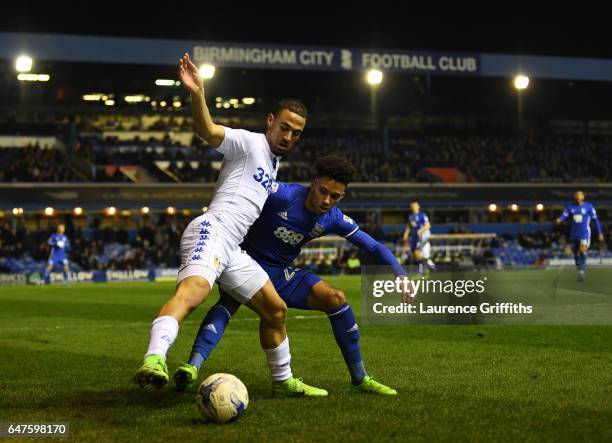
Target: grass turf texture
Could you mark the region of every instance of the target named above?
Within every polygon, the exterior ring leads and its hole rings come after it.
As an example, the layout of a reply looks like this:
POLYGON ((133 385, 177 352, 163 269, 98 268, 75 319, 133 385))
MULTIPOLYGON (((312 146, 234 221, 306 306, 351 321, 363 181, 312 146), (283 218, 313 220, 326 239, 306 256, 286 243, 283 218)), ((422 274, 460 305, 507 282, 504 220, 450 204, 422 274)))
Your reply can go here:
MULTIPOLYGON (((146 348, 151 319, 173 291, 173 283, 113 283, 41 287, 0 287, 0 421, 70 421, 70 439, 82 441, 310 441, 460 440, 535 441, 612 441, 612 326, 365 326, 361 327, 363 356, 369 373, 400 392, 393 399, 354 392, 327 319, 321 313, 290 310, 288 323, 295 375, 331 392, 328 399, 273 399, 266 362, 259 346, 257 319, 248 309, 241 309, 230 325, 223 340, 203 368, 199 380, 214 372, 231 372, 240 378, 249 390, 250 404, 244 417, 228 426, 204 423, 195 407, 195 388, 183 396, 170 391, 143 390, 130 382, 146 348)), ((171 372, 187 358, 201 318, 217 296, 217 292, 182 324, 178 339, 169 352, 168 365, 171 372)), ((359 277, 329 277, 331 283, 345 290, 357 314, 360 310, 359 277)), ((506 274, 514 284, 521 279, 520 271, 506 274)))

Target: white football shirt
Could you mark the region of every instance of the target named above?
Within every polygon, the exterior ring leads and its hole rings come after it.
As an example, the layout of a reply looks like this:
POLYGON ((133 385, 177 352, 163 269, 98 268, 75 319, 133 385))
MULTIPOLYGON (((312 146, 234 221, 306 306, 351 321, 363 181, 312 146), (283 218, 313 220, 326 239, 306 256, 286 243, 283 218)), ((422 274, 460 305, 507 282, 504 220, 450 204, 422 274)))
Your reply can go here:
POLYGON ((221 172, 217 181, 212 202, 209 206, 209 211, 221 221, 222 225, 237 245, 241 243, 249 228, 259 216, 265 203, 278 172, 280 157, 275 155, 271 150, 264 134, 251 132, 246 130, 224 127, 225 133, 224 140, 216 150, 224 155, 221 172))

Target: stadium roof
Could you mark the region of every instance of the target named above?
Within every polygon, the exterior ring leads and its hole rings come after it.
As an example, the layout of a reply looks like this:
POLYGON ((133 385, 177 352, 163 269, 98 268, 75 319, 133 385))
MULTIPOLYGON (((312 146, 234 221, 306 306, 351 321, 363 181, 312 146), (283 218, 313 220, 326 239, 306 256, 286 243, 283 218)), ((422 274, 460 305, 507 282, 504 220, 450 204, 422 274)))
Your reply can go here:
POLYGON ((272 6, 258 4, 254 7, 234 7, 232 0, 227 0, 207 10, 206 5, 175 1, 170 4, 144 4, 137 2, 105 3, 104 10, 92 8, 88 2, 66 1, 42 2, 15 2, 0 15, 0 32, 22 32, 179 39, 270 43, 274 44, 422 49, 436 51, 498 53, 515 54, 608 58, 612 58, 612 48, 607 17, 555 17, 554 22, 542 23, 542 17, 520 17, 496 14, 492 17, 459 16, 455 15, 431 17, 414 15, 412 10, 403 12, 395 4, 392 10, 381 5, 371 5, 363 16, 348 16, 346 7, 334 7, 328 4, 321 15, 311 15, 304 11, 285 16, 274 15, 272 6))

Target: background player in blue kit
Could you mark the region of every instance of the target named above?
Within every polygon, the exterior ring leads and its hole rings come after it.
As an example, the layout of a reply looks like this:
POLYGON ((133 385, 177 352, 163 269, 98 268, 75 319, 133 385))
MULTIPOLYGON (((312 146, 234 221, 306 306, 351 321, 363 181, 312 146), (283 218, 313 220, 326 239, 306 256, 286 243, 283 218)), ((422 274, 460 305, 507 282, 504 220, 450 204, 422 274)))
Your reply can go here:
POLYGON ((579 271, 578 280, 583 282, 586 269, 587 252, 590 245, 591 237, 591 232, 590 225, 591 219, 594 223, 598 234, 598 240, 603 241, 604 239, 600 223, 597 217, 596 211, 593 205, 584 201, 586 195, 581 191, 577 191, 574 196, 576 203, 568 205, 562 214, 556 221, 557 225, 563 223, 567 218, 571 217, 571 223, 570 240, 574 254, 575 263, 579 271))
POLYGON ((44 280, 46 284, 50 284, 50 272, 56 267, 62 266, 63 271, 64 281, 68 282, 68 273, 69 267, 67 253, 70 249, 70 244, 65 232, 65 226, 62 224, 58 225, 56 233, 51 235, 48 241, 51 250, 44 276, 44 280))
POLYGON ((414 258, 414 262, 418 264, 419 273, 423 274, 426 270, 435 269, 435 265, 430 258, 431 248, 429 240, 431 224, 426 213, 420 210, 420 204, 417 200, 410 202, 411 213, 408 218, 408 222, 403 235, 404 249, 407 252, 411 252, 414 258))
MULTIPOLYGON (((360 336, 355 316, 342 290, 334 287, 311 272, 292 267, 291 263, 299 256, 302 247, 311 240, 329 234, 338 234, 371 255, 378 264, 392 266, 397 276, 405 276, 406 273, 390 250, 359 229, 358 225, 334 205, 344 197, 347 185, 352 180, 355 170, 352 165, 342 158, 334 155, 320 158, 316 165, 317 175, 309 187, 293 184, 275 183, 259 219, 254 223, 241 246, 254 259, 261 265, 268 274, 279 294, 290 308, 327 312, 336 341, 340 348, 350 373, 353 386, 362 391, 386 395, 395 395, 396 391, 378 382, 367 375, 361 355, 359 342, 360 336)), ((197 378, 198 370, 220 340, 231 317, 240 306, 222 293, 222 298, 208 312, 202 323, 195 342, 189 362, 179 367, 175 373, 176 389, 182 391, 197 378)), ((410 293, 404 292, 406 298, 410 293)))

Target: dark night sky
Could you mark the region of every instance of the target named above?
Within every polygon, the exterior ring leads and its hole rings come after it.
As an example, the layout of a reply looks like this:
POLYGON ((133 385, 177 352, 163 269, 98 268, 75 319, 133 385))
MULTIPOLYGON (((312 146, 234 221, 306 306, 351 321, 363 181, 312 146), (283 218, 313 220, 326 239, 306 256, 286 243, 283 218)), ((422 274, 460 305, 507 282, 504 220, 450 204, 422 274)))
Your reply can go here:
POLYGON ((571 17, 560 23, 542 23, 542 19, 523 17, 506 17, 506 21, 482 19, 475 23, 460 17, 418 17, 388 9, 383 13, 361 17, 349 17, 346 10, 326 10, 327 16, 312 16, 301 14, 286 16, 272 16, 267 12, 278 8, 261 2, 257 8, 232 8, 229 1, 222 2, 222 6, 213 6, 207 11, 208 2, 203 1, 180 4, 176 2, 148 2, 125 10, 125 5, 139 2, 124 1, 122 6, 115 7, 106 2, 24 2, 14 5, 0 17, 0 31, 44 32, 74 34, 196 39, 205 40, 385 48, 512 53, 612 58, 612 35, 609 31, 609 24, 589 17, 571 17))

